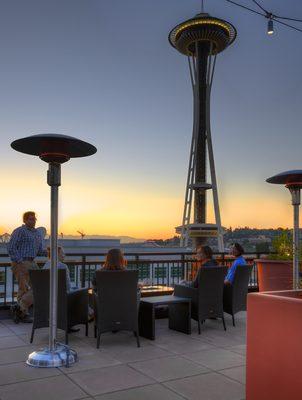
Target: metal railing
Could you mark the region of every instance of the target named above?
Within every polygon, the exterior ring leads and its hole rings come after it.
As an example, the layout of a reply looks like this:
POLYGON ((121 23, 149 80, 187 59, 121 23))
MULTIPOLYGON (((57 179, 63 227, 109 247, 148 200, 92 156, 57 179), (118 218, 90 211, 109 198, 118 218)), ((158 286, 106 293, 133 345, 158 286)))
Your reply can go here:
MULTIPOLYGON (((167 252, 159 252, 157 253, 149 252, 143 253, 125 253, 128 269, 137 269, 139 272, 139 280, 146 285, 154 285, 173 286, 183 280, 190 280, 196 271, 196 261, 193 257, 193 253, 167 252)), ((91 287, 91 280, 94 272, 101 267, 105 259, 106 253, 67 253, 65 262, 69 267, 72 285, 78 287, 91 287)), ((0 262, 0 308, 8 306, 16 300, 17 286, 11 270, 10 261, 0 262)), ((254 260, 267 253, 249 253, 244 255, 247 263, 253 265, 252 271, 249 283, 249 290, 258 290, 258 282, 257 271, 254 260)), ((234 259, 223 253, 216 253, 215 257, 220 265, 230 266, 234 259)), ((36 263, 42 267, 46 260, 40 260, 36 263)), ((0 254, 0 260, 4 258, 8 259, 7 254, 0 254)))

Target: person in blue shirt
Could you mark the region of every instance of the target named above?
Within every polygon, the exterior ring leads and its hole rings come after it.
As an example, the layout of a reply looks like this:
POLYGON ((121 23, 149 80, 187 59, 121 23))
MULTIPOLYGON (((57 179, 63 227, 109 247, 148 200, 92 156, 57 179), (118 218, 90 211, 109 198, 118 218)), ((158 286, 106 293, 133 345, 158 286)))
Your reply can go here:
POLYGON ((46 256, 47 253, 43 245, 44 239, 39 230, 35 228, 37 218, 34 211, 30 211, 23 213, 23 225, 15 229, 12 234, 8 246, 8 253, 11 259, 12 265, 12 271, 18 284, 17 304, 12 307, 12 311, 15 322, 33 322, 29 314, 29 309, 33 303, 33 296, 29 279, 29 269, 38 269, 35 259, 38 256, 46 256))
POLYGON ((234 243, 231 249, 231 253, 235 258, 235 259, 228 271, 228 272, 225 278, 225 284, 233 284, 236 270, 239 265, 246 265, 246 261, 243 256, 244 252, 244 250, 242 246, 238 243, 234 243))

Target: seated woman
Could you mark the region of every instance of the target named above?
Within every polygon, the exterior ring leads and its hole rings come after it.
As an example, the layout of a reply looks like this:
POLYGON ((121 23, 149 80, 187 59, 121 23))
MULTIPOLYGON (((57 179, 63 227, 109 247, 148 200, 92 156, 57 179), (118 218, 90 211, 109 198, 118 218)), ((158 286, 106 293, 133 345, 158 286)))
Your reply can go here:
MULTIPOLYGON (((108 251, 104 265, 101 268, 101 270, 115 271, 122 270, 120 271, 126 270, 127 262, 121 250, 119 249, 113 248, 108 251)), ((94 291, 96 292, 96 279, 95 272, 91 280, 94 291)))
POLYGON ((180 284, 193 287, 198 289, 198 285, 200 274, 201 269, 202 267, 206 267, 217 266, 218 265, 217 261, 213 258, 213 252, 210 246, 198 246, 196 252, 196 257, 195 255, 196 263, 194 263, 197 268, 197 272, 194 279, 191 281, 182 281, 180 284))
MULTIPOLYGON (((67 292, 70 292, 72 290, 71 283, 70 274, 68 266, 64 263, 65 255, 63 248, 60 246, 58 246, 58 261, 57 265, 58 269, 62 269, 66 270, 66 286, 67 292)), ((42 268, 43 269, 50 269, 51 264, 50 257, 50 247, 47 247, 48 261, 46 262, 42 268)))
MULTIPOLYGON (((102 271, 124 271, 127 267, 127 261, 124 257, 123 252, 119 249, 110 249, 106 255, 106 259, 104 265, 99 269, 102 271)), ((94 291, 96 292, 96 282, 95 271, 91 279, 92 286, 94 291)))
MULTIPOLYGON (((120 249, 114 248, 108 251, 104 265, 99 269, 102 271, 125 271, 127 267, 127 261, 124 257, 123 253, 120 249)), ((95 296, 97 296, 96 273, 95 271, 94 274, 91 280, 92 285, 95 296)), ((139 306, 141 294, 139 286, 138 285, 137 292, 137 302, 139 308, 139 306)), ((118 330, 114 330, 111 332, 116 333, 117 331, 118 330)))
POLYGON ((233 284, 236 270, 239 265, 247 265, 246 261, 243 256, 244 252, 244 250, 242 246, 238 243, 234 243, 232 247, 231 248, 231 253, 235 258, 235 259, 228 271, 228 272, 225 278, 225 284, 233 284))
POLYGON ((193 281, 191 285, 197 289, 198 285, 200 275, 200 271, 202 267, 213 267, 218 266, 218 265, 217 261, 213 258, 213 252, 210 246, 199 246, 197 249, 196 256, 197 261, 198 260, 199 264, 199 268, 194 280, 193 281))
MULTIPOLYGON (((70 276, 70 272, 68 266, 63 262, 65 258, 65 254, 63 248, 60 246, 58 246, 58 260, 57 267, 58 269, 62 269, 66 271, 66 287, 67 293, 71 292, 73 290, 77 289, 76 287, 72 287, 71 282, 70 276)), ((50 269, 51 265, 50 256, 50 247, 47 247, 48 260, 41 269, 50 269)), ((69 333, 73 333, 78 332, 81 330, 78 328, 74 328, 70 327, 68 331, 69 333)))
POLYGON ((113 248, 108 251, 104 265, 101 270, 125 270, 127 265, 127 260, 125 259, 123 254, 121 250, 116 248, 113 248))
MULTIPOLYGON (((127 261, 124 257, 123 253, 120 249, 114 248, 108 251, 104 265, 100 268, 100 270, 105 271, 125 271, 127 268, 127 261)), ((92 286, 95 293, 97 292, 96 281, 96 274, 94 271, 94 273, 91 280, 92 286)), ((140 289, 142 285, 138 283, 138 296, 140 299, 140 289)))

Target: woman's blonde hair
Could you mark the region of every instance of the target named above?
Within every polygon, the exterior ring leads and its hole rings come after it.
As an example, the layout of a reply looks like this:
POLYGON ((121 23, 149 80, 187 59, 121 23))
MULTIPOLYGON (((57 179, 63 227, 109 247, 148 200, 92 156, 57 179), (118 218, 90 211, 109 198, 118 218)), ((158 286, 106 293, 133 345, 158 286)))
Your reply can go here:
MULTIPOLYGON (((46 251, 47 249, 47 255, 49 259, 51 255, 51 251, 50 246, 47 246, 46 251)), ((63 248, 60 246, 58 246, 57 249, 58 249, 58 253, 61 251, 63 251, 63 248)))
POLYGON ((127 262, 121 250, 119 249, 113 248, 115 249, 110 249, 107 254, 103 269, 108 270, 123 270, 126 268, 127 262))

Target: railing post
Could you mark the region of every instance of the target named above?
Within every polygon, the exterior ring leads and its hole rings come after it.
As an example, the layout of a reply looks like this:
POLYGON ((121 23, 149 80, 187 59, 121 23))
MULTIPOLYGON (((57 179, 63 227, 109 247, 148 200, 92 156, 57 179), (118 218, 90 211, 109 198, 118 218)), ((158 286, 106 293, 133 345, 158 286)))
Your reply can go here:
POLYGON ((82 255, 82 259, 81 272, 81 287, 83 288, 85 287, 86 279, 85 273, 86 269, 86 256, 84 255, 82 255))
MULTIPOLYGON (((144 267, 142 264, 142 268, 139 268, 139 255, 137 254, 135 254, 135 266, 137 270, 138 268, 139 274, 140 276, 140 272, 144 270, 143 269, 144 267)), ((142 273, 143 276, 143 271, 142 273)))
POLYGON ((137 269, 138 268, 139 258, 139 254, 135 254, 135 260, 137 269))
POLYGON ((188 280, 188 274, 187 263, 185 261, 185 255, 183 254, 181 254, 181 262, 183 266, 183 273, 184 277, 183 278, 184 280, 188 280))
MULTIPOLYGON (((4 271, 4 306, 6 306, 7 302, 7 268, 5 268, 4 271)), ((2 275, 2 270, 1 273, 2 275)), ((12 300, 13 302, 13 299, 12 300)))
POLYGON ((149 281, 151 286, 153 286, 153 261, 151 260, 149 264, 149 281))

